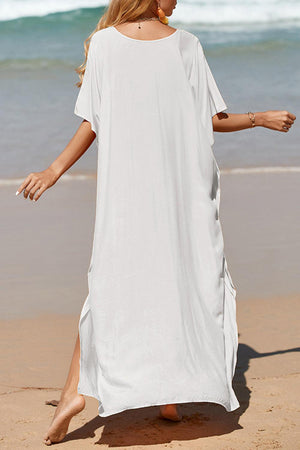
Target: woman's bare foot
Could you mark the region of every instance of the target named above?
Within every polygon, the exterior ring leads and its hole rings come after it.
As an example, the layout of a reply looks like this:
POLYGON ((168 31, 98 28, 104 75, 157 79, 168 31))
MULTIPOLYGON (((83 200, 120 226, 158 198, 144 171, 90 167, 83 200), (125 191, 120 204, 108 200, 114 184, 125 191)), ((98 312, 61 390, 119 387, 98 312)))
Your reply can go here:
POLYGON ((166 419, 173 421, 181 421, 182 417, 182 414, 178 412, 176 404, 170 404, 166 405, 161 405, 160 408, 160 413, 159 418, 166 419))
POLYGON ((73 416, 77 414, 84 409, 85 405, 85 401, 84 396, 75 392, 71 394, 65 394, 60 400, 49 428, 47 433, 44 436, 44 443, 48 445, 59 442, 64 438, 67 433, 68 428, 71 420, 73 416))

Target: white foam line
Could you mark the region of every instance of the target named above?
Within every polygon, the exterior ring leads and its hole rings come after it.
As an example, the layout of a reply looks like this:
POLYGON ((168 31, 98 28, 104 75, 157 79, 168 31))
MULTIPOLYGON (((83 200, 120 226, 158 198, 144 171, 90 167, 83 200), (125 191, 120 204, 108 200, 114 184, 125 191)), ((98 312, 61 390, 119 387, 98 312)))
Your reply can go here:
MULTIPOLYGON (((294 21, 300 18, 300 9, 299 0, 284 0, 284 2, 276 0, 255 0, 249 9, 248 2, 241 2, 238 0, 183 0, 174 11, 172 17, 172 21, 196 23, 210 23, 214 24, 231 23, 241 24, 250 23, 267 23, 278 22, 288 20, 294 21), (280 8, 279 3, 284 3, 280 8)), ((106 6, 108 0, 25 0, 1 0, 0 5, 0 21, 14 19, 20 17, 24 17, 37 16, 41 17, 51 13, 64 12, 80 8, 84 8, 106 6)))
MULTIPOLYGON (((258 167, 240 168, 222 169, 220 170, 221 174, 241 174, 264 173, 300 173, 300 166, 292 166, 280 167, 273 166, 275 167, 258 167)), ((66 174, 62 175, 59 181, 73 181, 91 179, 96 179, 97 175, 96 174, 66 174)), ((0 186, 20 185, 24 180, 26 178, 11 178, 7 179, 0 179, 0 186)))

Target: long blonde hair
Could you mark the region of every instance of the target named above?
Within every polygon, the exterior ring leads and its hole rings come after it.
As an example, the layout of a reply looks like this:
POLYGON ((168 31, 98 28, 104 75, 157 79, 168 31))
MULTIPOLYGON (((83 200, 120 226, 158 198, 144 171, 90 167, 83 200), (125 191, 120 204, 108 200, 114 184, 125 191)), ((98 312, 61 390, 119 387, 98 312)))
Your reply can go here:
POLYGON ((110 1, 104 13, 101 17, 95 29, 88 37, 84 42, 85 55, 85 59, 83 63, 78 67, 74 70, 79 74, 80 81, 76 83, 76 86, 81 87, 86 66, 88 52, 91 38, 98 31, 105 28, 126 22, 135 21, 147 11, 154 4, 153 0, 110 0, 110 1))

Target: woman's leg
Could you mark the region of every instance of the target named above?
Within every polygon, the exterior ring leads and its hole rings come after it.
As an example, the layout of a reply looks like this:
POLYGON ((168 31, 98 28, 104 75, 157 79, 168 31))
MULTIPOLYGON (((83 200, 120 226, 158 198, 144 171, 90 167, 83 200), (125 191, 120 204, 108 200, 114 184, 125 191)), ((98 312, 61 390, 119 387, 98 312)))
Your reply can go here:
POLYGON ((79 377, 79 370, 80 346, 79 333, 78 333, 71 363, 69 371, 65 385, 62 391, 60 399, 53 418, 47 433, 44 436, 44 442, 46 445, 50 445, 55 442, 60 442, 66 435, 70 421, 74 415, 83 410, 85 406, 85 400, 83 396, 77 392, 79 377))

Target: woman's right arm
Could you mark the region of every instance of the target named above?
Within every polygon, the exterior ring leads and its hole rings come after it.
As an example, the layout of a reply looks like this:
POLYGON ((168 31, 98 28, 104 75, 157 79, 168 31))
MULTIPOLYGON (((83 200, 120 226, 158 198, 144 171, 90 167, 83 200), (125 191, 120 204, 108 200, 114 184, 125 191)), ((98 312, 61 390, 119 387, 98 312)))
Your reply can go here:
POLYGON ((16 193, 18 196, 24 189, 24 198, 30 198, 30 200, 37 201, 41 196, 45 190, 54 185, 64 172, 68 170, 88 149, 96 137, 96 134, 92 131, 90 122, 83 120, 76 132, 65 148, 49 167, 43 171, 30 173, 19 187, 16 193), (37 191, 36 197, 34 196, 37 191))

